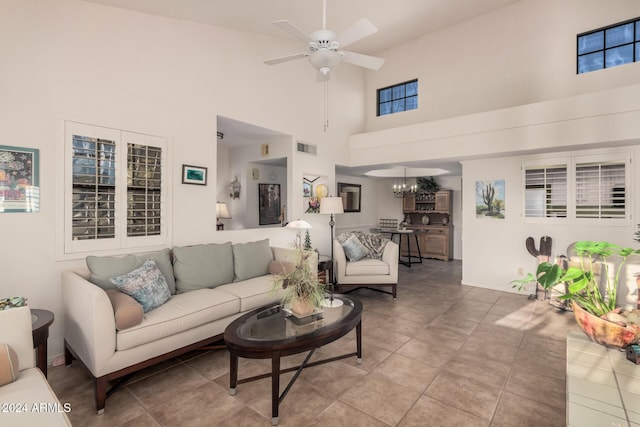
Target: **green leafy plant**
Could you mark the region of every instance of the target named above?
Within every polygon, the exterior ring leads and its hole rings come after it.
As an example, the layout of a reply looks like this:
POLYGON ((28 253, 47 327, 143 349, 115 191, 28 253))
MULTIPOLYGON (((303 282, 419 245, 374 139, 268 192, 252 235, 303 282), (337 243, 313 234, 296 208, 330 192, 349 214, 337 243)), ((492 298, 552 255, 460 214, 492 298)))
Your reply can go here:
POLYGON ((640 250, 635 250, 631 248, 625 248, 606 242, 579 241, 575 245, 575 252, 579 259, 578 265, 569 266, 566 270, 555 264, 544 262, 539 264, 536 275, 537 281, 546 289, 561 283, 568 283, 567 293, 559 298, 572 300, 593 315, 602 316, 616 309, 616 300, 620 274, 628 256, 632 254, 639 254, 640 250), (610 266, 607 261, 610 256, 619 256, 621 260, 614 275, 610 278, 609 270, 610 266), (599 278, 598 273, 602 274, 603 288, 602 292, 598 282, 599 278))

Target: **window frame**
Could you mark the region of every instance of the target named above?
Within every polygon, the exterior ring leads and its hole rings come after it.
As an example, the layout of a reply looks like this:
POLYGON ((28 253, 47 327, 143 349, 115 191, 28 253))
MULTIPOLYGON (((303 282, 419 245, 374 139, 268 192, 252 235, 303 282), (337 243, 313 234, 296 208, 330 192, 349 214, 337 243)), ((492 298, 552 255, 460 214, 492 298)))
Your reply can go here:
POLYGON ((640 17, 638 17, 596 29, 577 34, 576 39, 576 73, 578 75, 610 68, 631 63, 640 62, 640 17), (633 32, 632 41, 607 47, 607 31, 623 27, 632 23, 633 32), (629 62, 607 66, 607 53, 625 46, 630 46, 632 51, 632 60, 629 62), (602 48, 588 51, 580 54, 580 38, 602 32, 602 48), (586 56, 595 54, 601 52, 603 64, 601 68, 580 72, 580 59, 586 56))
POLYGON ((523 202, 523 216, 528 222, 562 223, 566 223, 569 219, 570 204, 569 197, 570 191, 569 179, 570 171, 567 158, 558 158, 554 159, 544 159, 522 162, 523 202), (566 177, 565 186, 565 212, 565 216, 546 216, 547 204, 546 190, 543 199, 544 201, 543 216, 527 216, 527 194, 529 189, 527 187, 527 171, 532 170, 541 169, 545 169, 545 182, 547 177, 547 170, 552 168, 564 168, 566 177))
POLYGON ((418 102, 419 92, 418 78, 410 80, 392 85, 377 89, 376 94, 376 115, 377 117, 390 115, 402 112, 417 110, 419 106, 418 102), (398 100, 404 100, 404 108, 400 111, 390 111, 389 113, 381 115, 381 104, 389 102, 391 103, 398 100), (381 102, 381 98, 380 96, 381 92, 387 90, 391 89, 393 93, 393 89, 404 87, 404 96, 396 98, 393 98, 393 95, 390 101, 381 102), (406 86, 412 83, 416 83, 416 91, 415 95, 406 96, 406 86), (416 107, 411 109, 406 109, 406 100, 409 98, 416 98, 416 107))
POLYGON ((144 248, 151 250, 163 248, 170 244, 170 174, 168 150, 169 146, 168 138, 118 129, 101 125, 88 124, 65 119, 62 155, 64 167, 63 194, 63 206, 59 209, 63 223, 59 256, 63 258, 82 256, 95 253, 114 254, 133 252, 137 249, 144 248), (78 135, 115 141, 116 146, 115 163, 115 238, 77 240, 73 240, 73 195, 74 191, 73 174, 73 135, 78 135), (161 149, 160 223, 160 234, 151 236, 127 236, 128 212, 128 144, 135 144, 158 147, 161 149))
MULTIPOLYGON (((610 225, 629 226, 631 223, 631 211, 633 203, 630 190, 632 181, 631 156, 631 152, 617 152, 615 153, 605 153, 594 155, 580 155, 572 157, 572 173, 571 177, 574 190, 572 194, 572 217, 576 224, 593 225, 610 225), (622 218, 577 218, 577 175, 576 170, 579 164, 599 164, 600 166, 613 163, 624 163, 624 198, 625 202, 624 215, 622 218)), ((602 204, 598 206, 601 208, 602 204)))
POLYGON ((632 211, 635 203, 632 199, 631 185, 633 181, 632 156, 632 149, 612 152, 567 155, 554 158, 526 158, 521 161, 521 217, 525 223, 563 224, 609 226, 631 226, 632 211), (624 216, 620 218, 577 218, 577 194, 576 171, 578 165, 587 164, 598 164, 602 165, 610 163, 624 163, 625 167, 624 179, 625 183, 624 196, 625 203, 624 210, 624 216), (567 172, 567 200, 566 217, 526 217, 526 170, 547 167, 558 167, 566 164, 567 172))
POLYGON ((522 216, 526 223, 566 224, 570 221, 571 209, 571 201, 570 196, 572 192, 570 181, 571 170, 569 164, 570 162, 568 157, 559 157, 555 158, 527 159, 522 161, 521 167, 522 191, 522 216), (538 169, 559 168, 564 167, 566 171, 566 182, 565 217, 527 216, 527 187, 527 181, 526 176, 527 170, 538 169))

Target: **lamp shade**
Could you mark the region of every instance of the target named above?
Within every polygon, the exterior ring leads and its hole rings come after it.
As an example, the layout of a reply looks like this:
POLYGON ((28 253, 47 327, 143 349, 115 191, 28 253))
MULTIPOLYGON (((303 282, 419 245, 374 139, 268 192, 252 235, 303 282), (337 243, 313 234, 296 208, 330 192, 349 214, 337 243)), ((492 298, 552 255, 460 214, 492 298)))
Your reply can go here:
POLYGON ((343 201, 341 197, 325 197, 320 200, 320 214, 340 214, 344 213, 343 205, 343 201))
POLYGON ((222 202, 217 202, 216 205, 216 217, 219 219, 229 219, 232 217, 231 216, 227 207, 226 203, 222 202))
POLYGON ((303 220, 297 219, 299 220, 292 221, 287 224, 285 228, 304 229, 311 229, 312 227, 309 223, 303 220))

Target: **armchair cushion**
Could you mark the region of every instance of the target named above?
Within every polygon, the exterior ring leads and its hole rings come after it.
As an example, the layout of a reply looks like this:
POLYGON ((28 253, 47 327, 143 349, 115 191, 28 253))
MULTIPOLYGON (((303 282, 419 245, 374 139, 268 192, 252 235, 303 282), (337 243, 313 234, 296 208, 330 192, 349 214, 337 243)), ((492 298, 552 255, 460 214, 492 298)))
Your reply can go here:
POLYGON ((111 281, 119 290, 132 297, 141 304, 145 313, 150 311, 164 304, 171 296, 170 291, 164 276, 153 260, 149 259, 140 267, 128 273, 128 274, 111 279, 111 281))
POLYGON ((0 343, 0 386, 13 382, 17 379, 19 370, 19 362, 18 357, 14 349, 8 344, 4 343, 0 343))
POLYGON ((382 275, 390 275, 390 267, 387 263, 377 259, 366 258, 355 262, 349 262, 346 266, 346 276, 359 276, 382 275))
POLYGON ((346 257, 352 262, 358 261, 366 256, 369 252, 366 248, 354 234, 349 237, 342 244, 346 257))

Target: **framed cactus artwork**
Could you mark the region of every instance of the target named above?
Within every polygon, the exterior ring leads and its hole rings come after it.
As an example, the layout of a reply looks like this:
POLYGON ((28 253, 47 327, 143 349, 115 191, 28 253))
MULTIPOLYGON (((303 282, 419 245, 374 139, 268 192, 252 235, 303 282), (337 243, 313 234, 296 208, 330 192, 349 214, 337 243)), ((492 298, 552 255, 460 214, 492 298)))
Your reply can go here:
POLYGON ((476 218, 484 218, 505 219, 505 179, 500 180, 486 181, 476 181, 475 194, 476 192, 476 218))

